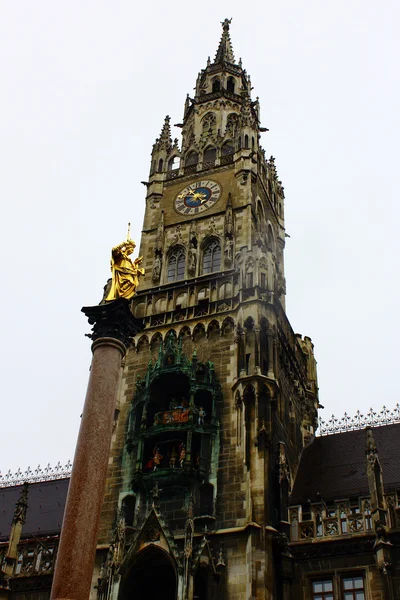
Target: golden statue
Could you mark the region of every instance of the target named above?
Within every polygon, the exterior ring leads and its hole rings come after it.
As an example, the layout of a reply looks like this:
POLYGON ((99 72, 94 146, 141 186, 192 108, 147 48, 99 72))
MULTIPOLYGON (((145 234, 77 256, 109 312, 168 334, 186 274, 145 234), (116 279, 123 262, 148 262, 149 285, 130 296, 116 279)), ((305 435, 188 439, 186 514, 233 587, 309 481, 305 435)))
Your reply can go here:
POLYGON ((136 258, 133 262, 129 257, 133 253, 136 246, 135 242, 130 239, 130 222, 128 228, 127 240, 112 249, 111 263, 112 279, 110 290, 105 300, 107 302, 122 298, 128 299, 132 298, 139 283, 139 276, 145 274, 145 269, 138 266, 142 262, 143 257, 136 258))

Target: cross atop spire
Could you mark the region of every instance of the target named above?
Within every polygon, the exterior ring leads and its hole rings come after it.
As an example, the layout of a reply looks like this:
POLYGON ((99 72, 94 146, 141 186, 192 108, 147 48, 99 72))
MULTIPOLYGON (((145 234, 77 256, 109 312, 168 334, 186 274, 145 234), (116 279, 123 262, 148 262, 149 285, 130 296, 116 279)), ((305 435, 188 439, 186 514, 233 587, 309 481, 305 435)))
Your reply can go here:
POLYGON ((225 62, 229 63, 234 64, 234 55, 230 38, 229 32, 230 24, 233 19, 226 19, 221 23, 222 25, 223 31, 217 52, 215 57, 214 64, 222 63, 225 62))

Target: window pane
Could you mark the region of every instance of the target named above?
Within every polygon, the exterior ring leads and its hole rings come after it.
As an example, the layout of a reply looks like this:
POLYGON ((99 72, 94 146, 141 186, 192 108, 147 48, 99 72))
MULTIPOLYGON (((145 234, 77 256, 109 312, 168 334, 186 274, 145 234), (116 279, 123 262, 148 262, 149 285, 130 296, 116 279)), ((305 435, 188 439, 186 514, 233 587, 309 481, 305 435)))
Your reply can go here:
POLYGON ((364 589, 363 582, 363 578, 361 577, 355 577, 353 580, 354 584, 354 588, 357 589, 364 589))
POLYGON ((218 271, 220 270, 221 260, 221 250, 220 246, 216 246, 214 249, 213 253, 213 257, 212 272, 218 271))
POLYGON ((353 592, 345 592, 344 595, 344 600, 354 600, 353 592))
POLYGON ((334 591, 333 590, 333 584, 331 580, 328 580, 323 583, 324 586, 323 591, 328 592, 334 591))
POLYGON ((168 263, 168 282, 173 281, 175 280, 176 264, 176 258, 175 256, 171 256, 168 263))
POLYGON ((322 592, 323 590, 322 583, 320 582, 314 582, 313 585, 313 592, 322 592))
POLYGON ((365 596, 363 591, 359 591, 361 592, 356 592, 355 595, 356 600, 365 600, 365 596))
POLYGON ((211 259, 212 257, 210 248, 207 248, 204 253, 203 258, 203 273, 210 273, 211 271, 211 259))
POLYGON ((185 266, 185 258, 183 254, 181 254, 178 256, 177 265, 177 279, 182 279, 184 278, 185 266))

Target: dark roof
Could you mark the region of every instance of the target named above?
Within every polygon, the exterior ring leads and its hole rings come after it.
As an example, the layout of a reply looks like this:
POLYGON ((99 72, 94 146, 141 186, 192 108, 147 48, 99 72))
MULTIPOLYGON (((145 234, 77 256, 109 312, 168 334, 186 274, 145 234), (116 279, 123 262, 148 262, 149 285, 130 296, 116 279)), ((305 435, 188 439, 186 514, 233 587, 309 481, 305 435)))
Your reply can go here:
MULTIPOLYGON (((60 532, 61 528, 65 505, 69 482, 69 478, 62 479, 29 484, 28 493, 28 507, 26 515, 26 520, 22 530, 22 538, 30 537, 30 534, 39 535, 45 535, 56 534, 60 532)), ((21 493, 22 485, 0 488, 0 541, 8 540, 9 536, 16 503, 21 493)))
MULTIPOLYGON (((292 494, 291 504, 297 504, 309 500, 316 501, 320 500, 318 493, 323 500, 335 500, 358 496, 369 495, 368 481, 366 471, 366 429, 316 437, 312 444, 303 451, 292 494)), ((379 460, 382 468, 384 488, 385 492, 400 490, 400 423, 372 428, 372 432, 377 447, 379 460)))

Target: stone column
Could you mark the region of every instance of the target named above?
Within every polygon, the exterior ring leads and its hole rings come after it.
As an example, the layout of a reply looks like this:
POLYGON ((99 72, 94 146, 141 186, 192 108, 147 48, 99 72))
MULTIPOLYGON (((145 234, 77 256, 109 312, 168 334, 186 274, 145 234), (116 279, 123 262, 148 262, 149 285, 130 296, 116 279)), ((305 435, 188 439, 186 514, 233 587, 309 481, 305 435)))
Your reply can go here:
POLYGON ((134 318, 130 310, 128 300, 121 298, 107 304, 82 309, 92 326, 92 333, 89 337, 93 340, 92 349, 93 355, 87 391, 77 443, 65 511, 51 594, 52 600, 88 600, 90 592, 99 527, 100 515, 103 501, 113 426, 117 390, 122 367, 121 362, 133 337, 141 328, 140 322, 134 318))

